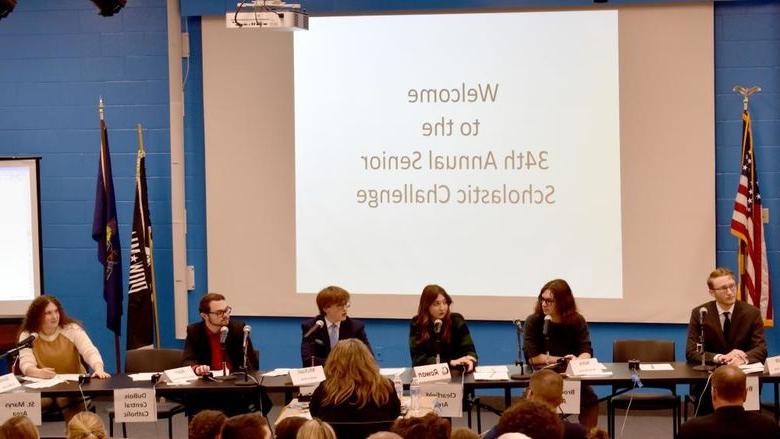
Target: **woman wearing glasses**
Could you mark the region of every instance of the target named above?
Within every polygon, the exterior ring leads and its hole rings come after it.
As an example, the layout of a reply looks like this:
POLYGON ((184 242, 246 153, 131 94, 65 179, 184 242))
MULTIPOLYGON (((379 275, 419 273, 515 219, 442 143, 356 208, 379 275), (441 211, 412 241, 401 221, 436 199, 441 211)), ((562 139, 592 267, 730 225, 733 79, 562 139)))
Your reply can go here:
MULTIPOLYGON (((582 359, 591 358, 593 352, 587 323, 584 317, 579 313, 570 287, 564 279, 556 279, 548 282, 541 288, 533 314, 527 317, 525 324, 524 347, 525 358, 531 367, 537 369, 559 365, 564 368, 565 361, 577 358, 582 359)), ((597 397, 590 386, 583 386, 582 390, 580 422, 587 428, 596 427, 598 415, 597 397)))
POLYGON ((446 291, 438 285, 428 285, 423 290, 420 298, 417 315, 410 321, 410 353, 413 366, 441 363, 448 363, 452 366, 461 366, 468 372, 473 371, 478 359, 475 347, 465 320, 461 314, 449 312, 453 301, 446 291))
POLYGON ((316 298, 319 313, 316 317, 304 321, 301 326, 302 331, 301 352, 302 366, 307 367, 323 365, 331 350, 339 340, 355 338, 363 342, 373 355, 365 330, 364 322, 346 316, 350 305, 350 294, 345 290, 337 286, 328 286, 319 292, 316 298))

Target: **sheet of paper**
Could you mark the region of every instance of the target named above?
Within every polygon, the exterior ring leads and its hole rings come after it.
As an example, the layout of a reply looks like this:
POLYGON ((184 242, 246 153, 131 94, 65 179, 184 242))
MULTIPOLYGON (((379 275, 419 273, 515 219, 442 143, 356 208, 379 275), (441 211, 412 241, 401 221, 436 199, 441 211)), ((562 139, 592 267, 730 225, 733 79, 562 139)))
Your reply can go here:
POLYGON ((740 365, 739 368, 744 372, 747 374, 752 373, 764 372, 764 367, 762 363, 758 362, 754 363, 745 365, 740 365))
POLYGON ((151 381, 151 377, 156 373, 152 372, 142 372, 144 373, 140 373, 128 374, 128 376, 134 381, 151 381))
POLYGON ((481 366, 477 366, 475 369, 475 373, 487 372, 491 373, 500 372, 508 372, 508 366, 504 365, 485 365, 481 366))
POLYGON ((651 363, 646 364, 642 362, 639 366, 641 371, 673 371, 674 369, 672 365, 668 363, 659 363, 655 364, 651 363))
POLYGON ((473 375, 474 379, 478 381, 500 381, 509 380, 508 370, 501 371, 475 371, 473 375))
POLYGON ((57 374, 55 378, 60 378, 64 381, 68 381, 77 382, 79 381, 79 374, 57 374))
POLYGON ((399 368, 380 368, 380 375, 388 377, 386 376, 392 377, 398 375, 399 375, 405 372, 406 368, 401 367, 399 368))
POLYGON ((58 384, 65 382, 63 379, 55 377, 51 379, 34 382, 27 384, 25 384, 25 387, 33 389, 40 389, 45 388, 52 387, 58 384))
POLYGON ((267 377, 282 376, 288 374, 290 370, 290 368, 278 368, 263 374, 261 375, 267 377))

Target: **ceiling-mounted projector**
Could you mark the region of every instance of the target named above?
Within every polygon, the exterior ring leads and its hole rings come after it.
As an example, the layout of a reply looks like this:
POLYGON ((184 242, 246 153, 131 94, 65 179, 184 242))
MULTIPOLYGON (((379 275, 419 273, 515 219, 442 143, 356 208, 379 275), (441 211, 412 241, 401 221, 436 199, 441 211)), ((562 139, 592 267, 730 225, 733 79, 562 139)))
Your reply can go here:
POLYGON ((308 30, 308 15, 302 9, 300 4, 288 4, 281 0, 256 0, 249 2, 243 2, 238 4, 235 12, 226 12, 226 28, 254 28, 293 31, 298 30, 308 30))

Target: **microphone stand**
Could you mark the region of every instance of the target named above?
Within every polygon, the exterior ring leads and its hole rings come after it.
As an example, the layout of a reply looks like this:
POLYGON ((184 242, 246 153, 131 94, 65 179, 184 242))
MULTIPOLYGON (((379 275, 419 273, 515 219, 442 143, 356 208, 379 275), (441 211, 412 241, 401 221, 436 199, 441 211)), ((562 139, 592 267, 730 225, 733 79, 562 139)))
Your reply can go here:
POLYGON ((236 374, 241 378, 236 380, 235 385, 240 386, 248 386, 253 385, 256 383, 250 380, 249 380, 248 358, 247 354, 248 344, 248 340, 243 347, 243 363, 236 374))
POLYGON ((703 318, 700 321, 700 327, 699 342, 696 347, 697 351, 700 355, 701 359, 700 365, 693 366, 693 369, 697 371, 711 371, 716 368, 713 366, 706 365, 706 356, 704 347, 705 343, 704 329, 703 318))
POLYGON ((517 358, 515 361, 515 366, 520 366, 520 373, 515 373, 510 376, 511 379, 519 380, 525 378, 524 364, 523 357, 524 359, 523 348, 523 336, 524 332, 523 327, 523 322, 520 320, 515 320, 514 323, 516 329, 517 347, 518 351, 517 358))
POLYGON ((28 343, 24 343, 16 346, 15 347, 10 349, 4 353, 0 355, 0 360, 4 359, 10 355, 16 354, 17 353, 23 349, 31 347, 32 341, 31 339, 28 343))

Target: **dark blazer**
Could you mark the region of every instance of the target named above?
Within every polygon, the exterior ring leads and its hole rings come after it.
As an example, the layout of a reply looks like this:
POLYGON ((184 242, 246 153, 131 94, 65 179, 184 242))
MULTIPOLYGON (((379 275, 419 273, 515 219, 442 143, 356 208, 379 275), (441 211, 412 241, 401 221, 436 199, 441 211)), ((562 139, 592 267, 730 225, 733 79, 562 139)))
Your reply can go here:
MULTIPOLYGON (((306 367, 323 365, 330 352, 330 340, 327 327, 323 325, 323 327, 318 329, 308 337, 302 338, 301 345, 301 352, 302 366, 306 367)), ((362 321, 348 317, 340 323, 339 332, 339 340, 343 340, 351 338, 356 338, 363 342, 373 354, 372 350, 365 331, 365 325, 362 321)), ((302 335, 305 335, 311 327, 315 325, 317 320, 321 320, 325 322, 323 314, 305 321, 301 324, 302 335)))
POLYGON ((715 300, 696 307, 692 310, 688 333, 686 348, 686 358, 689 363, 700 363, 701 358, 696 349, 700 334, 699 315, 699 308, 703 306, 708 311, 704 321, 704 341, 705 361, 712 362, 715 354, 726 354, 733 349, 739 349, 747 353, 749 363, 762 362, 767 358, 767 349, 764 334, 764 327, 760 312, 757 308, 743 301, 736 301, 731 317, 731 329, 729 339, 724 338, 719 316, 715 300))
MULTIPOLYGON (((187 333, 182 361, 183 365, 211 365, 211 350, 206 331, 208 330, 204 321, 192 324, 187 327, 187 333)), ((226 341, 226 347, 229 358, 234 370, 238 370, 243 364, 243 333, 244 321, 236 320, 231 319, 228 325, 229 332, 226 341)), ((247 363, 250 370, 258 370, 259 364, 259 359, 254 349, 250 337, 247 347, 247 363)))
POLYGON ((713 414, 694 418, 685 423, 680 427, 678 439, 735 439, 780 438, 780 428, 771 418, 764 416, 757 412, 746 412, 742 406, 727 406, 716 409, 713 414))

